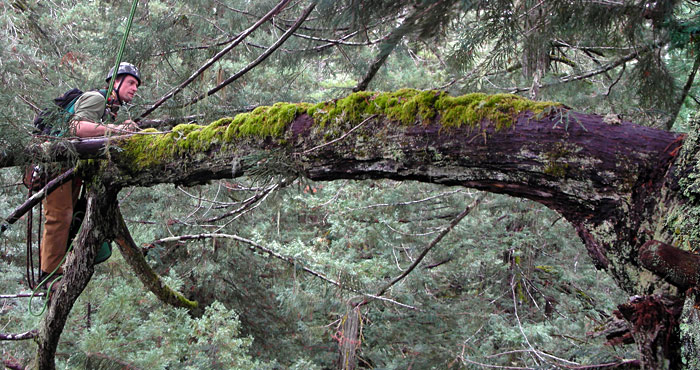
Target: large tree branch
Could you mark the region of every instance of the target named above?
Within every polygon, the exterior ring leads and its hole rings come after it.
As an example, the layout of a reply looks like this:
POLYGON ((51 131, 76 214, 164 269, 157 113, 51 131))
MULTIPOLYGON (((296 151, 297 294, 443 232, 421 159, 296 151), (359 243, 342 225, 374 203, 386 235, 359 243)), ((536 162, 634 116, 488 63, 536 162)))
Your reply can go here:
POLYGON ((692 140, 682 156, 683 161, 676 160, 685 136, 629 123, 608 124, 599 116, 573 112, 558 104, 531 102, 515 96, 475 94, 453 98, 443 92, 403 90, 395 93, 359 92, 341 100, 317 104, 279 104, 217 121, 207 126, 181 125, 166 133, 148 132, 127 136, 71 142, 80 156, 110 158, 99 169, 99 190, 103 195, 97 201, 95 189, 89 198, 86 222, 76 244, 76 250, 69 259, 62 287, 51 300, 51 306, 39 332, 39 360, 53 359, 56 342, 70 308, 92 273, 91 261, 98 241, 117 237, 116 229, 100 229, 100 225, 117 225, 114 193, 126 186, 149 186, 161 183, 190 185, 246 175, 268 178, 278 175, 289 178, 301 175, 313 180, 360 179, 378 179, 415 180, 439 184, 463 186, 535 200, 557 211, 573 224, 598 266, 610 272, 622 288, 633 294, 649 291, 662 281, 644 269, 640 261, 640 248, 656 230, 652 230, 668 208, 686 200, 677 190, 679 173, 688 173, 694 169, 692 140))
POLYGON ((403 90, 395 93, 359 92, 341 100, 312 106, 308 104, 280 104, 273 107, 259 107, 253 112, 218 121, 208 126, 182 125, 166 133, 153 132, 107 139, 94 139, 75 142, 75 150, 89 157, 108 156, 113 164, 104 168, 101 178, 108 187, 147 186, 163 183, 194 185, 217 179, 248 175, 268 177, 276 173, 319 180, 384 178, 463 186, 535 200, 559 212, 573 223, 598 267, 610 271, 622 286, 632 292, 641 270, 636 251, 648 239, 638 230, 655 209, 657 196, 683 140, 681 135, 623 122, 611 126, 599 116, 577 113, 555 104, 540 105, 511 95, 488 96, 476 94, 453 98, 436 91, 422 92, 403 90), (615 233, 613 238, 601 238, 604 233, 615 233))

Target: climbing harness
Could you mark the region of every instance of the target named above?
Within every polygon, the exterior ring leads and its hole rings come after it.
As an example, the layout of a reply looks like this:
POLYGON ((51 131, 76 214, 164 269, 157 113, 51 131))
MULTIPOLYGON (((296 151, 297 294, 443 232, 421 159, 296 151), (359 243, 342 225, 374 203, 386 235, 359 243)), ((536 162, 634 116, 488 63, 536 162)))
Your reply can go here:
MULTIPOLYGON (((74 212, 74 219, 71 225, 69 234, 67 250, 57 268, 44 277, 38 279, 42 281, 37 281, 34 272, 33 254, 31 249, 32 215, 28 216, 27 237, 27 282, 32 292, 29 302, 29 313, 35 316, 41 316, 45 311, 49 302, 48 298, 53 287, 61 278, 61 275, 56 275, 58 270, 64 263, 67 255, 71 252, 73 246, 72 242, 82 222, 82 218, 76 222, 76 212, 74 212), (32 301, 39 291, 43 290, 48 281, 46 299, 40 312, 35 314, 32 310, 32 301)), ((115 73, 110 77, 108 88, 105 95, 105 106, 109 104, 111 94, 114 89, 114 85, 124 52, 126 43, 129 35, 138 2, 138 0, 133 0, 131 9, 124 34, 117 55, 114 68, 115 73)), ((111 253, 111 247, 108 242, 104 242, 99 248, 95 263, 100 263, 107 259, 111 253), (104 251, 108 248, 108 252, 104 251)), ((42 210, 40 204, 39 209, 40 214, 39 219, 39 230, 38 243, 41 244, 41 214, 42 210)), ((84 195, 80 195, 79 202, 84 200, 84 195)), ((30 198, 33 191, 30 187, 29 194, 30 198)), ((80 206, 76 205, 75 211, 80 206)), ((117 86, 117 97, 119 88, 117 86)))

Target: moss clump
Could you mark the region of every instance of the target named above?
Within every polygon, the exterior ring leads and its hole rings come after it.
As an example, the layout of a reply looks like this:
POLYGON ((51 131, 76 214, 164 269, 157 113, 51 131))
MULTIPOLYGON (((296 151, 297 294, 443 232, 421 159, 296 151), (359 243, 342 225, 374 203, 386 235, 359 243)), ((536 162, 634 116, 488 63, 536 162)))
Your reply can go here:
POLYGON ((308 110, 311 105, 307 103, 291 104, 293 103, 277 103, 272 106, 265 106, 259 107, 249 113, 243 113, 234 117, 226 129, 223 139, 227 142, 231 142, 234 138, 247 137, 282 137, 288 124, 292 122, 297 115, 304 113, 308 110))
POLYGON ((169 132, 158 135, 149 135, 158 131, 154 129, 143 130, 141 135, 135 135, 124 142, 122 146, 125 150, 134 168, 143 168, 158 164, 171 158, 176 155, 192 152, 200 152, 208 150, 212 145, 228 143, 239 137, 275 137, 281 140, 287 125, 293 121, 296 116, 305 112, 311 105, 307 103, 294 104, 288 103, 278 103, 270 107, 259 107, 249 113, 240 114, 232 118, 228 117, 220 119, 206 126, 191 124, 183 124, 176 126, 169 132))
POLYGON ((682 249, 698 251, 700 244, 700 132, 700 118, 696 117, 694 121, 694 129, 689 132, 687 137, 684 141, 680 157, 676 165, 677 170, 676 175, 680 178, 679 182, 681 198, 679 204, 672 206, 665 218, 664 228, 668 237, 672 240, 671 244, 682 249))
POLYGON ((511 94, 502 94, 490 95, 479 93, 469 94, 457 97, 451 97, 444 92, 431 90, 423 91, 408 89, 402 89, 395 92, 380 93, 374 92, 359 92, 334 102, 322 103, 315 105, 309 109, 309 115, 324 128, 329 123, 345 121, 356 122, 367 116, 374 114, 384 115, 388 118, 406 125, 416 122, 428 122, 439 115, 441 125, 448 127, 459 127, 465 125, 474 126, 485 120, 492 122, 498 130, 511 127, 518 114, 527 111, 538 114, 554 107, 561 107, 561 104, 550 102, 536 102, 511 94))
POLYGON ((569 164, 565 162, 563 163, 559 160, 563 158, 565 159, 569 157, 572 152, 561 145, 560 145, 552 151, 545 154, 545 158, 547 159, 547 163, 545 168, 543 172, 548 175, 556 177, 564 177, 569 169, 569 164))
POLYGON ((484 120, 494 123, 497 130, 505 129, 511 127, 518 114, 529 111, 535 114, 539 114, 552 107, 560 107, 561 104, 550 102, 536 102, 511 94, 503 94, 487 95, 480 92, 457 97, 443 96, 436 102, 436 106, 442 115, 441 121, 444 127, 459 127, 465 124, 473 126, 484 120))

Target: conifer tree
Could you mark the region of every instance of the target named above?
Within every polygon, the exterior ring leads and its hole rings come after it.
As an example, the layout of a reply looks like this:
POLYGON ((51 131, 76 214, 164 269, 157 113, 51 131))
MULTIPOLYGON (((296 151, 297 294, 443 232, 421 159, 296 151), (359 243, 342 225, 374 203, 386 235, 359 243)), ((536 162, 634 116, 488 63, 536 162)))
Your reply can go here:
MULTIPOLYGON (((91 183, 91 212, 78 239, 64 282, 73 289, 52 301, 38 338, 42 366, 112 362, 118 366, 231 367, 216 361, 226 358, 240 368, 335 366, 415 368, 436 364, 471 366, 514 363, 525 367, 617 363, 652 368, 670 358, 671 366, 691 366, 698 341, 696 331, 674 332, 679 320, 692 320, 695 275, 673 264, 676 257, 694 261, 694 247, 696 128, 689 118, 695 93, 696 55, 694 2, 448 1, 321 1, 317 4, 280 2, 158 1, 140 4, 126 57, 147 74, 135 105, 121 111, 121 118, 136 118, 178 86, 184 85, 143 121, 168 133, 111 141, 99 155, 65 139, 48 138, 58 150, 40 160, 107 158, 102 166, 80 160, 78 169, 91 183), (99 271, 113 277, 87 283, 93 270, 86 265, 99 234, 113 236, 123 253, 99 271), (199 303, 191 317, 147 298, 132 276, 119 271, 137 266, 155 272, 156 280, 140 277, 160 300, 183 303, 174 290, 199 303), (579 336, 607 319, 623 330, 607 333, 611 344, 637 342, 620 350, 578 344, 579 336), (634 325, 645 306, 673 314, 649 327, 634 325), (506 198, 468 193, 463 186, 536 200, 554 211, 506 198), (562 101, 565 105, 531 102, 504 95, 463 97, 472 92, 520 94, 541 101, 562 101), (140 337, 144 347, 119 351, 126 331, 140 337), (483 103, 461 115, 453 108, 470 99, 483 103), (69 346, 76 356, 57 357, 55 344, 69 346), (610 293, 642 296, 630 302, 609 299, 610 293), (397 179, 373 182, 312 182, 347 179, 397 179), (251 28, 277 5, 283 8, 255 29, 251 28), (620 145, 614 154, 594 150, 601 144, 620 145), (122 306, 138 306, 133 317, 120 316, 122 306), (577 265, 583 249, 594 264, 577 265), (460 186, 452 190, 407 180, 460 186), (668 351, 668 337, 674 347, 682 342, 684 353, 668 351), (594 270, 592 265, 610 274, 617 287, 594 270), (166 183, 180 185, 176 199, 165 198, 174 191, 166 183), (481 128, 467 128, 464 123, 475 117, 481 128), (217 54, 234 42, 240 42, 230 53, 217 54), (688 137, 662 129, 690 130, 688 137), (440 89, 419 93, 402 87, 440 89), (649 336, 652 328, 670 336, 649 336), (621 144, 605 135, 622 135, 621 144), (141 152, 151 141, 158 148, 141 152), (279 101, 310 103, 272 105, 279 101), (617 321, 610 315, 618 304, 617 321)), ((19 0, 0 4, 2 81, 6 88, 0 95, 0 163, 4 168, 40 159, 30 121, 42 104, 73 85, 88 88, 100 86, 122 35, 128 4, 67 1, 60 4, 19 0)), ((21 282, 23 233, 11 228, 2 260, 13 282, 21 282)), ((14 343, 0 354, 8 367, 27 364, 35 347, 14 343)), ((37 320, 17 313, 26 303, 13 302, 9 309, 16 332, 37 328, 37 320)), ((9 186, 2 209, 10 212, 22 197, 9 186)), ((4 171, 5 184, 14 184, 17 172, 4 171)))

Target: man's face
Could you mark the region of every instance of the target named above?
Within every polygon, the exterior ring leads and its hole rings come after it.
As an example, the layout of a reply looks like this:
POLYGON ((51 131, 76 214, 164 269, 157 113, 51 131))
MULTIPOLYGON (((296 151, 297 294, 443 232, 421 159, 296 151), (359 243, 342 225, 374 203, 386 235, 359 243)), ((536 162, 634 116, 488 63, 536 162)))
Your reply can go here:
POLYGON ((134 97, 138 89, 138 80, 130 75, 124 75, 124 77, 119 77, 115 82, 115 86, 119 87, 118 95, 119 93, 119 99, 124 102, 130 102, 134 97))

